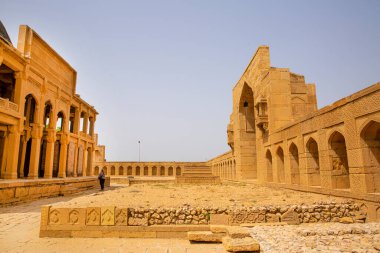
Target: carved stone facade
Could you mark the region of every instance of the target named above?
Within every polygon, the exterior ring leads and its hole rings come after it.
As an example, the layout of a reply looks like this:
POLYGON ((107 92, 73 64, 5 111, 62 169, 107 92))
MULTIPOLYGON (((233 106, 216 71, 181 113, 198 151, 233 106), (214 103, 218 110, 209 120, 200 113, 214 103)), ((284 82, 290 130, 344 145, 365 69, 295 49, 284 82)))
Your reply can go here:
POLYGON ((371 194, 380 192, 380 83, 375 84, 348 97, 341 99, 333 104, 318 110, 314 84, 306 84, 303 76, 295 74, 284 68, 275 68, 270 66, 269 51, 268 46, 260 46, 240 79, 233 89, 233 110, 227 130, 228 136, 228 144, 233 150, 209 161, 213 169, 213 173, 227 179, 237 180, 256 179, 260 182, 266 183, 313 187, 324 189, 329 189, 356 194, 371 194))
POLYGON ((76 71, 33 30, 29 26, 21 25, 16 49, 9 41, 0 36, 0 178, 5 179, 30 178, 44 178, 93 175, 92 164, 95 148, 95 140, 94 127, 97 111, 76 93, 76 71))

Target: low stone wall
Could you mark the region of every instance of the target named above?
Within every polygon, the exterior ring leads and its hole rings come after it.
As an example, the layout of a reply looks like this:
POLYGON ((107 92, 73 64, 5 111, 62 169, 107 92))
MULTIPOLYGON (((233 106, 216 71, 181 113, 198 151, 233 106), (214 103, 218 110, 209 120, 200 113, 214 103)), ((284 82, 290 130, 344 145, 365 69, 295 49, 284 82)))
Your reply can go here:
POLYGON ((178 184, 217 184, 221 183, 220 177, 218 176, 197 177, 190 177, 182 176, 178 176, 175 178, 175 182, 178 184))
POLYGON ((156 238, 163 237, 183 237, 187 231, 202 230, 208 230, 208 225, 248 225, 258 223, 283 223, 292 224, 322 222, 338 222, 349 223, 366 221, 366 213, 356 203, 349 202, 345 203, 323 203, 312 205, 272 206, 255 207, 239 209, 213 208, 194 208, 187 206, 180 208, 163 208, 158 209, 148 208, 137 209, 113 206, 109 207, 65 208, 50 206, 43 206, 41 212, 41 222, 40 237, 71 237, 75 236, 88 237, 152 237, 156 238), (156 232, 166 232, 160 234, 156 232), (174 232, 182 232, 177 234, 174 232))
MULTIPOLYGON (((54 179, 12 180, 8 180, 0 181, 0 206, 4 206, 24 202, 35 200, 41 198, 68 195, 91 189, 100 187, 97 177, 81 177, 79 178, 60 178, 54 179)), ((106 179, 105 186, 110 186, 110 180, 108 176, 106 179)))
POLYGON ((111 183, 122 184, 132 185, 133 184, 150 184, 169 183, 173 183, 175 182, 175 178, 173 177, 160 177, 162 178, 154 177, 138 177, 118 176, 111 176, 110 179, 111 179, 111 183))

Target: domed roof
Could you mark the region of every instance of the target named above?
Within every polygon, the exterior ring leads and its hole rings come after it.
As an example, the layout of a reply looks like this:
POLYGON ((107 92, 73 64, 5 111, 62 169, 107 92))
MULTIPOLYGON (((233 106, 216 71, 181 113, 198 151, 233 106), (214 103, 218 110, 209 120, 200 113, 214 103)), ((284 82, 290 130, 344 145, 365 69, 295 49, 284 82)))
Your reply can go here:
POLYGON ((2 39, 9 44, 12 45, 12 43, 8 34, 4 26, 0 20, 0 38, 2 39))

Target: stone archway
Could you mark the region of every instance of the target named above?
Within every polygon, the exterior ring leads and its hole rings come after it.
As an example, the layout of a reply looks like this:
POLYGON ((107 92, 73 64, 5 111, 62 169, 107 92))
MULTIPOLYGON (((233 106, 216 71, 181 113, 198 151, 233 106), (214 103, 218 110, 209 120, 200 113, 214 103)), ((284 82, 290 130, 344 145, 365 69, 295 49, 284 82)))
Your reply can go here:
POLYGON ((270 150, 267 150, 266 155, 266 160, 267 176, 267 181, 269 182, 273 182, 273 175, 272 160, 272 156, 270 150))
POLYGON ((166 167, 162 166, 160 168, 160 176, 165 176, 165 168, 166 167))
POLYGON ((176 167, 176 176, 181 176, 181 168, 180 167, 176 167))
POLYGON ((371 185, 367 186, 369 192, 380 192, 380 123, 376 121, 370 121, 363 129, 361 133, 362 144, 363 164, 367 171, 368 171, 372 174, 367 175, 372 177, 372 180, 368 180, 371 185))
POLYGON ((293 143, 292 143, 289 148, 290 162, 291 180, 291 184, 300 184, 300 179, 299 160, 299 155, 297 146, 293 143))
POLYGON ((336 131, 330 136, 329 143, 329 148, 331 168, 332 186, 335 189, 350 189, 349 171, 347 153, 344 135, 336 131))
POLYGON ((279 183, 285 183, 285 176, 284 159, 284 153, 282 148, 280 146, 277 150, 276 154, 277 156, 276 163, 277 161, 277 179, 279 183))
POLYGON ((173 176, 174 172, 173 167, 170 166, 168 169, 168 176, 173 176))
MULTIPOLYGON (((239 99, 238 110, 238 115, 236 125, 238 131, 235 133, 236 135, 233 147, 234 147, 234 154, 236 154, 236 159, 239 159, 237 171, 241 173, 239 176, 243 179, 251 178, 252 179, 257 179, 256 148, 256 134, 255 109, 254 94, 252 88, 246 83, 244 83, 242 89, 241 94, 239 99), (244 149, 241 144, 244 143, 244 149)), ((223 175, 224 179, 226 176, 224 173, 223 175)))
POLYGON ((310 138, 306 144, 306 152, 307 166, 308 184, 311 186, 320 186, 321 184, 320 174, 319 157, 318 145, 316 141, 312 138, 310 138))

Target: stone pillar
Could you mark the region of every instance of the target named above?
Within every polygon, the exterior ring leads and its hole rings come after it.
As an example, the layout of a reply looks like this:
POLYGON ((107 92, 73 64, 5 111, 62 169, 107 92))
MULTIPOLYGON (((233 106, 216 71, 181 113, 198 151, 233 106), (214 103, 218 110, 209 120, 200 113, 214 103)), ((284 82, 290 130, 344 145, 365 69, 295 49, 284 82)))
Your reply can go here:
POLYGON ((58 173, 58 177, 63 178, 67 177, 66 176, 66 168, 67 158, 68 142, 68 138, 67 134, 63 134, 62 133, 60 142, 61 146, 60 149, 59 168, 58 173))
POLYGON ((18 156, 20 140, 20 132, 17 126, 12 126, 8 128, 8 135, 7 140, 5 144, 5 148, 7 151, 6 164, 3 176, 4 179, 17 179, 17 174, 18 156))
POLYGON ((77 170, 78 162, 78 146, 75 142, 74 155, 74 169, 73 174, 74 172, 73 176, 76 177, 78 176, 77 170))
POLYGON ((95 120, 95 116, 94 116, 90 118, 90 133, 92 139, 94 136, 94 130, 95 120))
POLYGON ((30 161, 29 166, 29 171, 28 178, 34 179, 38 178, 38 173, 40 156, 41 144, 42 131, 42 127, 37 124, 33 124, 31 135, 32 140, 31 145, 30 161))
POLYGON ((47 132, 47 143, 46 150, 45 163, 44 174, 44 178, 52 178, 53 169, 54 153, 54 148, 56 139, 55 130, 53 129, 48 129, 47 132))
POLYGON ((25 72, 16 72, 14 76, 15 80, 15 86, 14 99, 14 103, 16 103, 17 104, 19 108, 19 112, 23 114, 23 103, 21 103, 25 100, 22 97, 22 90, 24 85, 26 81, 25 72))
POLYGON ((85 113, 83 123, 83 131, 86 135, 88 131, 88 113, 85 113))
MULTIPOLYGON (((88 153, 87 148, 85 148, 83 154, 83 161, 82 166, 83 176, 87 176, 87 159, 88 153)), ((107 171, 109 175, 111 174, 111 169, 112 168, 107 168, 107 170, 109 169, 109 172, 107 171)), ((84 146, 87 147, 87 146, 88 145, 84 146)))
POLYGON ((79 135, 80 129, 80 112, 78 108, 75 108, 74 124, 73 132, 78 135, 79 135))
POLYGON ((30 135, 30 131, 25 131, 24 136, 20 137, 22 138, 22 142, 20 142, 21 146, 22 144, 21 151, 20 157, 21 156, 19 160, 20 164, 18 167, 20 168, 20 177, 23 177, 23 170, 25 162, 25 158, 27 143, 28 138, 29 140, 30 135))

